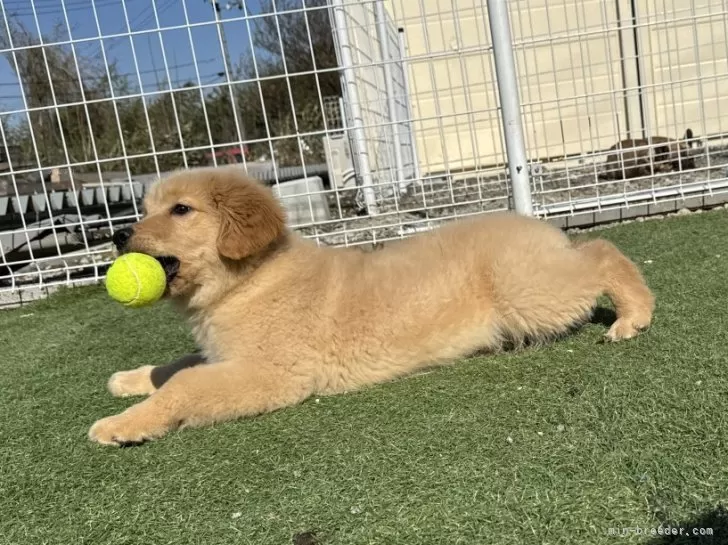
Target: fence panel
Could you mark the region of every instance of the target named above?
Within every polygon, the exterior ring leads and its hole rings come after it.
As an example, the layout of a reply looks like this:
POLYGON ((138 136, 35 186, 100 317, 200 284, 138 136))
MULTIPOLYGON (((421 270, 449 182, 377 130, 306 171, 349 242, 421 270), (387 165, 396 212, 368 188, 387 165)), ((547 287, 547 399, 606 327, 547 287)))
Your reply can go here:
MULTIPOLYGON (((291 226, 322 244, 361 245, 401 238, 459 216, 512 208, 486 0, 87 0, 0 0, 0 305, 25 289, 100 280, 111 259, 110 237, 114 230, 140 218, 142 197, 156 179, 175 169, 234 163, 272 188, 286 206, 291 226)), ((724 202, 728 191, 728 12, 724 0, 510 0, 509 7, 534 212, 567 226, 724 202), (628 149, 610 149, 626 138, 628 149)))
POLYGON ((542 215, 565 216, 612 210, 614 219, 624 215, 627 209, 642 205, 638 210, 659 212, 692 195, 692 203, 721 201, 726 190, 726 135, 728 127, 725 115, 728 77, 725 3, 720 1, 684 2, 565 0, 550 2, 529 0, 529 10, 514 10, 515 44, 524 95, 524 116, 530 158, 545 167, 533 178, 535 207, 542 215), (634 138, 641 157, 633 170, 627 156, 615 162, 609 149, 621 140, 634 138), (666 153, 682 144, 688 148, 681 153, 666 153), (680 156, 679 166, 671 165, 680 156))

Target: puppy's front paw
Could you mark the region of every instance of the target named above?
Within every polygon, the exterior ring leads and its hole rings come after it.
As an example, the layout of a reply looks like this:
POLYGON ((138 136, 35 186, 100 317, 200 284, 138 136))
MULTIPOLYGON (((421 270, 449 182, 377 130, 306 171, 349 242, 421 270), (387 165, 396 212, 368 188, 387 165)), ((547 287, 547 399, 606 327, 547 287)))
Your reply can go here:
POLYGON ((107 382, 107 389, 114 397, 126 397, 142 395, 151 395, 156 389, 151 380, 151 372, 154 366, 148 365, 131 370, 114 373, 107 382))
POLYGON ((132 407, 119 414, 98 420, 90 429, 88 435, 90 440, 106 446, 122 446, 135 445, 162 437, 170 429, 155 419, 147 418, 132 407))

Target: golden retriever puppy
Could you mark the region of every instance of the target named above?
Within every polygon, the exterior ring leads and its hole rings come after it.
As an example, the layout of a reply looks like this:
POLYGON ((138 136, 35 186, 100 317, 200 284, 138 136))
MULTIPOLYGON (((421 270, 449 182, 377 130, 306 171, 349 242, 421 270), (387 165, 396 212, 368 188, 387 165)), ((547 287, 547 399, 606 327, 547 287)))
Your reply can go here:
POLYGON ((605 336, 612 341, 633 337, 650 325, 655 300, 636 266, 611 244, 602 239, 574 245, 560 230, 539 220, 501 212, 458 222, 389 245, 376 252, 318 246, 287 229, 280 204, 265 187, 245 177, 238 167, 181 171, 158 183, 146 198, 144 218, 132 228, 114 235, 118 250, 144 252, 161 260, 168 275, 167 295, 187 315, 202 355, 161 367, 146 366, 113 374, 107 387, 116 396, 146 395, 150 396, 120 414, 97 421, 88 432, 91 440, 107 445, 133 444, 158 438, 172 430, 260 414, 299 403, 312 395, 333 394, 391 380, 430 366, 449 362, 483 349, 497 349, 505 343, 548 340, 588 318, 598 296, 606 293, 614 302, 617 318, 605 336))

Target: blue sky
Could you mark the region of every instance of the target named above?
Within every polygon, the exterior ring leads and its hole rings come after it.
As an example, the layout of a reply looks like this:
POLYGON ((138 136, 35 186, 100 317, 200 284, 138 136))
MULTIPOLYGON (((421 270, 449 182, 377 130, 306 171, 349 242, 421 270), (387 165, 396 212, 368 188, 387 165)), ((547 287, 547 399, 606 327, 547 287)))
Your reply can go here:
MULTIPOLYGON (((222 52, 212 4, 209 0, 0 0, 0 5, 10 17, 20 21, 35 34, 52 35, 54 28, 61 30, 60 40, 91 40, 78 43, 76 49, 78 55, 101 58, 100 36, 127 35, 103 39, 109 61, 116 61, 120 73, 129 74, 133 92, 139 93, 137 68, 140 74, 143 92, 150 92, 158 89, 158 82, 167 80, 163 51, 174 87, 180 87, 187 81, 197 82, 192 47, 195 53, 201 82, 205 84, 224 80, 218 74, 224 71, 222 52), (190 32, 185 26, 185 5, 191 27, 190 32), (130 39, 124 12, 124 5, 132 34, 130 39), (155 6, 161 32, 156 31, 155 6), (63 3, 69 21, 67 26, 64 15, 63 3), (98 17, 98 27, 93 8, 95 4, 98 17), (32 12, 34 5, 38 22, 32 12), (136 55, 132 51, 132 39, 136 55)), ((243 17, 244 12, 238 9, 225 9, 229 0, 221 0, 222 12, 229 53, 233 63, 251 56, 246 20, 229 21, 243 17)), ((7 55, 0 56, 0 114, 22 108, 21 91, 7 55)), ((270 9, 270 0, 246 0, 248 13, 254 16, 270 9)), ((253 16, 249 23, 254 26, 256 20, 253 16)))

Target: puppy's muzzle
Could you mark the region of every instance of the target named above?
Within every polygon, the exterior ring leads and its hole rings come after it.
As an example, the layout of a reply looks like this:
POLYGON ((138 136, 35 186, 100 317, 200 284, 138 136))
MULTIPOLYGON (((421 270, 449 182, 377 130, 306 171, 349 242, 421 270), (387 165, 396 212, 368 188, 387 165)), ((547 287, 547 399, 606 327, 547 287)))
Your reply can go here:
MULTIPOLYGON (((179 259, 173 256, 157 256, 153 256, 161 264, 164 270, 168 285, 177 275, 180 268, 180 263, 179 259)), ((129 242, 134 233, 133 227, 127 227, 116 231, 112 237, 112 242, 120 254, 129 251, 129 242)))
POLYGON ((128 227, 115 231, 112 237, 112 241, 114 245, 119 252, 123 252, 126 246, 131 238, 133 234, 133 228, 128 227))

